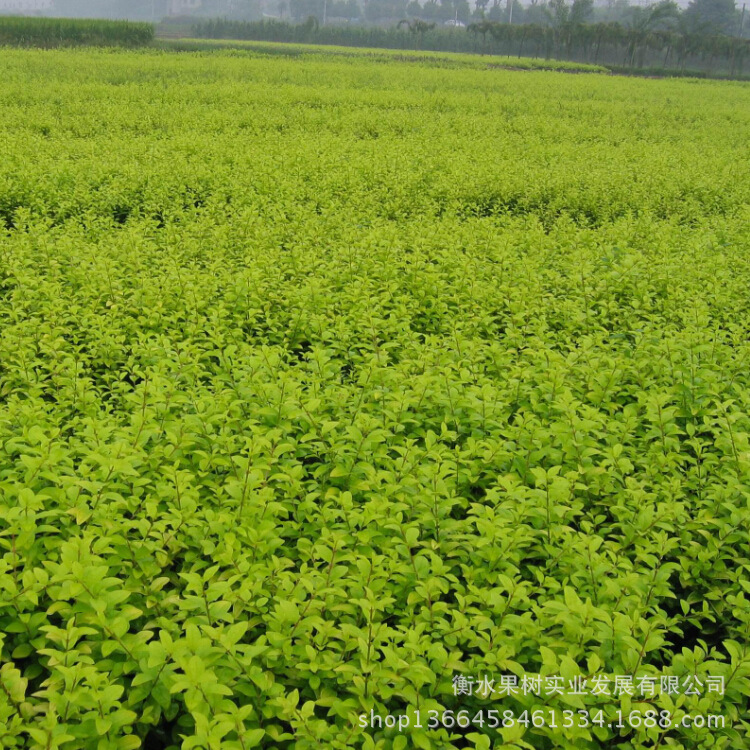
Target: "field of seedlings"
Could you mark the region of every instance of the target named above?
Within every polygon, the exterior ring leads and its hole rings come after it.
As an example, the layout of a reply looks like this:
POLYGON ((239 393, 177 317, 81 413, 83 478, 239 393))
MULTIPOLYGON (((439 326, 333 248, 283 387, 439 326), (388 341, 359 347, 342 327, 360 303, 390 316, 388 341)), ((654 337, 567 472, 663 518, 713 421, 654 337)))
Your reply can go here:
POLYGON ((742 83, 629 79, 600 74, 482 69, 447 56, 277 54, 243 51, 1 50, 0 61, 0 747, 53 750, 441 749, 462 748, 740 750, 750 743, 750 88, 742 83))

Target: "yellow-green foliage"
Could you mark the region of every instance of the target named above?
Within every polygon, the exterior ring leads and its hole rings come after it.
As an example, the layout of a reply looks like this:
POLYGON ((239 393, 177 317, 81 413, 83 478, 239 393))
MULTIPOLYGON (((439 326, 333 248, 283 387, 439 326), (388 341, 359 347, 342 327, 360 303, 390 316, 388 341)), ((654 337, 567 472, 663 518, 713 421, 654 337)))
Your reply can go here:
POLYGON ((329 61, 335 56, 354 56, 361 62, 366 59, 382 62, 404 61, 411 62, 427 62, 431 66, 482 69, 500 68, 530 70, 550 70, 576 72, 608 72, 607 68, 599 65, 559 60, 503 55, 502 58, 444 51, 400 49, 386 49, 363 46, 359 47, 266 41, 212 39, 201 38, 182 38, 178 39, 160 39, 159 44, 162 48, 181 51, 200 51, 236 49, 257 54, 290 56, 303 55, 309 58, 318 57, 329 61))
POLYGON ((69 50, 2 52, 0 72, 0 746, 24 748, 490 748, 740 748, 748 746, 750 455, 749 87, 737 84, 475 69, 379 57, 69 50), (452 677, 524 674, 576 676, 655 675, 724 677, 725 694, 622 696, 453 696, 452 677), (403 714, 414 710, 557 711, 557 726, 393 731, 359 727, 360 714, 403 714), (633 709, 725 716, 724 729, 609 727, 610 720, 633 709), (606 726, 565 726, 561 709, 606 713, 606 726))

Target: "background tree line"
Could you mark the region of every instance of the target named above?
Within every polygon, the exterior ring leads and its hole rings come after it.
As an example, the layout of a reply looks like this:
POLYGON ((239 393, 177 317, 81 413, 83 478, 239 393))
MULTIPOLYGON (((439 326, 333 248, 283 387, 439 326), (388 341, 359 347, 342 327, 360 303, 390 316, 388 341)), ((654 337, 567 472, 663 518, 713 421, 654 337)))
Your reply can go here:
MULTIPOLYGON (((489 22, 554 27, 570 24, 619 24, 625 27, 658 26, 663 30, 683 30, 695 34, 724 34, 747 37, 750 22, 733 0, 692 0, 687 8, 682 10, 674 3, 669 3, 671 10, 655 19, 651 17, 653 6, 647 8, 631 4, 629 0, 605 0, 595 6, 591 0, 496 0, 460 0, 202 0, 199 7, 191 11, 192 15, 203 18, 254 21, 271 18, 301 22, 312 16, 320 23, 353 23, 392 26, 405 19, 417 19, 438 25, 457 21, 465 25, 489 22)), ((170 0, 55 0, 54 7, 47 15, 73 17, 127 18, 133 20, 162 20, 170 13, 170 0)))
MULTIPOLYGON (((296 24, 272 19, 255 22, 212 20, 198 24, 194 30, 198 37, 298 42, 407 49, 418 49, 536 57, 606 65, 614 68, 695 71, 711 74, 742 75, 750 50, 750 42, 730 0, 694 0, 684 12, 671 0, 664 0, 646 7, 630 6, 620 20, 597 21, 591 0, 551 0, 536 5, 539 21, 507 22, 493 20, 489 12, 474 18, 466 28, 448 28, 436 22, 432 6, 439 5, 459 17, 466 0, 428 0, 423 5, 414 0, 369 0, 364 13, 375 3, 386 2, 403 10, 403 18, 390 26, 331 23, 322 26, 315 13, 310 13, 305 22, 296 24)), ((328 19, 335 19, 334 13, 352 13, 355 0, 314 0, 318 3, 327 3, 328 19)), ((297 5, 313 0, 290 0, 290 12, 295 19, 310 8, 297 5)))
POLYGON ((692 0, 686 9, 682 10, 675 2, 662 2, 646 7, 630 4, 629 0, 607 0, 606 4, 594 6, 593 0, 532 0, 524 5, 518 0, 475 0, 473 9, 467 0, 357 0, 277 0, 275 7, 277 18, 302 21, 313 15, 320 21, 341 19, 389 25, 403 19, 417 19, 438 24, 457 20, 465 24, 487 22, 557 27, 569 24, 596 24, 617 23, 626 27, 651 27, 663 30, 682 30, 694 34, 712 34, 745 35, 743 13, 733 0, 692 0))

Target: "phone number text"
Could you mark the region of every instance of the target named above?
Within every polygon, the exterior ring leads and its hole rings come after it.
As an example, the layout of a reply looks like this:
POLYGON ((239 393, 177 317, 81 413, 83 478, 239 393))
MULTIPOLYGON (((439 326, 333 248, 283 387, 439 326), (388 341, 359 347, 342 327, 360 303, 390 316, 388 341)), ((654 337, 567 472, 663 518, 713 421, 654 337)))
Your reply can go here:
POLYGON ((509 728, 513 726, 563 728, 609 727, 615 729, 659 728, 664 729, 696 727, 723 728, 725 717, 721 715, 685 714, 677 717, 667 710, 624 711, 616 710, 609 716, 605 716, 604 711, 539 709, 517 713, 510 710, 481 710, 473 714, 467 710, 451 711, 416 711, 409 714, 378 714, 373 711, 359 716, 358 723, 361 728, 378 729, 396 729, 401 732, 410 729, 448 729, 476 727, 487 727, 491 729, 509 728))

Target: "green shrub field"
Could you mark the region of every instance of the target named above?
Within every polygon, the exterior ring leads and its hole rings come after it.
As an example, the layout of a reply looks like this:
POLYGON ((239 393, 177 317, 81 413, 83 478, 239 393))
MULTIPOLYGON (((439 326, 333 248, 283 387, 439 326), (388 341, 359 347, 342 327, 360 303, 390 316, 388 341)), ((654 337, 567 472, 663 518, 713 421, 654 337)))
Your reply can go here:
POLYGON ((145 46, 154 40, 154 26, 148 23, 110 20, 7 16, 0 16, 0 46, 43 47, 52 47, 82 45, 107 46, 145 46))
POLYGON ((549 70, 570 72, 609 73, 610 69, 600 65, 542 58, 504 56, 500 58, 493 58, 472 54, 427 50, 397 50, 373 47, 348 47, 344 46, 245 40, 227 40, 185 37, 178 39, 158 39, 158 45, 161 49, 184 52, 207 52, 215 50, 236 50, 264 56, 277 55, 285 57, 301 55, 308 57, 324 54, 329 61, 334 57, 357 57, 361 63, 364 58, 386 64, 393 61, 404 62, 427 63, 432 67, 468 68, 477 69, 549 70))
POLYGON ((576 750, 739 750, 750 747, 750 121, 750 86, 734 82, 658 80, 447 64, 445 58, 220 51, 5 50, 0 58, 0 668, 0 747, 68 750, 518 748, 576 750), (684 726, 684 717, 721 716, 721 726, 684 726), (376 724, 389 716, 409 719, 409 728, 376 724))

